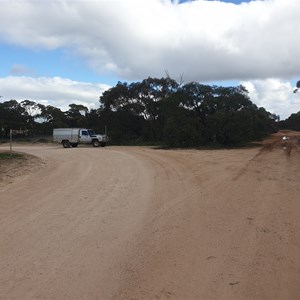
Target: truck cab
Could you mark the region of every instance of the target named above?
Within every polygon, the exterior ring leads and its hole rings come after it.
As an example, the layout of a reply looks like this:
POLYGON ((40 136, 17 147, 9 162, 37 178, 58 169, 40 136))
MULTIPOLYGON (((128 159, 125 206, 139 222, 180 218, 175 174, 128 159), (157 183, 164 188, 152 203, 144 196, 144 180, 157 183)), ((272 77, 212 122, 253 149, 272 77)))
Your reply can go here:
POLYGON ((91 143, 92 141, 92 136, 89 131, 91 130, 85 129, 80 129, 79 132, 79 139, 80 143, 91 143))
POLYGON ((94 132, 94 130, 90 129, 80 129, 79 132, 79 143, 85 144, 89 144, 92 143, 94 147, 99 147, 99 146, 103 147, 105 146, 107 141, 106 139, 107 137, 102 136, 104 135, 99 135, 94 132))

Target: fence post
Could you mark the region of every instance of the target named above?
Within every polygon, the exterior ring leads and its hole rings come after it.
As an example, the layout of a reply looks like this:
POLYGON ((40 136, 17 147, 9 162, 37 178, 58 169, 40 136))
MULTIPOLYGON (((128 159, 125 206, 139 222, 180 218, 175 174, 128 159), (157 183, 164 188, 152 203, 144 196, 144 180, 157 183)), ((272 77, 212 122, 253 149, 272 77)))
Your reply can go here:
POLYGON ((12 158, 12 129, 10 129, 10 158, 12 158))

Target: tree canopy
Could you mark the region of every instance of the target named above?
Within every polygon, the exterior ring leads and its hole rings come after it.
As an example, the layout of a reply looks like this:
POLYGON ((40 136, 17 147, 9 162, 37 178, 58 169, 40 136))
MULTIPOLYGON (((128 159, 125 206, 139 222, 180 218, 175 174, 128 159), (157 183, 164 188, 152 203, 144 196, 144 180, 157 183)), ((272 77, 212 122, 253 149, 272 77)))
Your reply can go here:
POLYGON ((53 106, 40 104, 29 100, 19 102, 12 100, 0 103, 0 128, 2 128, 2 136, 6 136, 10 128, 27 130, 32 134, 51 135, 53 128, 61 127, 90 127, 102 133, 106 125, 108 127, 110 139, 114 144, 154 144, 172 147, 185 147, 211 145, 234 146, 260 139, 276 130, 278 117, 257 106, 250 101, 247 90, 243 86, 231 87, 213 86, 192 82, 181 84, 170 78, 154 78, 150 77, 139 82, 127 83, 118 82, 115 86, 104 92, 99 99, 101 106, 97 109, 88 109, 85 105, 71 103, 68 110, 64 112, 53 106))
POLYGON ((138 119, 140 126, 134 128, 140 128, 139 138, 146 142, 150 141, 156 144, 179 147, 213 144, 218 144, 226 146, 236 145, 258 139, 274 131, 276 127, 274 116, 263 108, 259 108, 250 101, 247 90, 243 86, 233 87, 225 87, 204 85, 196 82, 192 82, 182 85, 169 78, 149 78, 140 82, 129 84, 120 82, 114 87, 104 93, 100 98, 102 106, 100 114, 104 115, 109 113, 115 116, 122 113, 126 114, 128 121, 124 120, 125 124, 130 124, 129 119, 138 119))

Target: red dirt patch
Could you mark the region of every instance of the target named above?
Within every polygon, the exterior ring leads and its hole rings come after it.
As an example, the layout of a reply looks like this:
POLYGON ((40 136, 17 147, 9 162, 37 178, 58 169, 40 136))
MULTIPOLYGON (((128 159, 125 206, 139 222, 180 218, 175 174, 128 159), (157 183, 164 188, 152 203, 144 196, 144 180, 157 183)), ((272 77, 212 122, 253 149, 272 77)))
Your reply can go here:
POLYGON ((281 130, 281 131, 271 135, 271 137, 267 139, 263 142, 261 151, 259 152, 266 152, 271 151, 274 149, 279 148, 283 149, 286 155, 289 156, 293 153, 299 152, 300 140, 300 132, 294 131, 285 130, 281 130))

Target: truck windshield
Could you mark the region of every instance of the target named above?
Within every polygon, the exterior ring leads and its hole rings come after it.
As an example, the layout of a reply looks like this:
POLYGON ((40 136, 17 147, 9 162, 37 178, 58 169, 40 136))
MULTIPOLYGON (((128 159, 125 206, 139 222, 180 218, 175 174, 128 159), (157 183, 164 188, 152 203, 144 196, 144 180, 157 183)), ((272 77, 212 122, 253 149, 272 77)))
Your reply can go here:
POLYGON ((88 129, 89 134, 90 136, 95 135, 97 134, 93 131, 95 130, 88 129))

